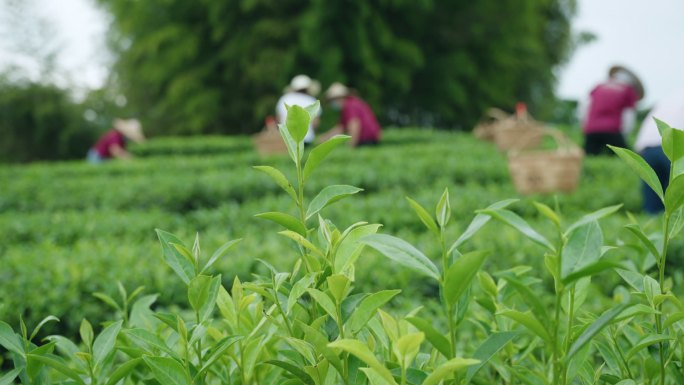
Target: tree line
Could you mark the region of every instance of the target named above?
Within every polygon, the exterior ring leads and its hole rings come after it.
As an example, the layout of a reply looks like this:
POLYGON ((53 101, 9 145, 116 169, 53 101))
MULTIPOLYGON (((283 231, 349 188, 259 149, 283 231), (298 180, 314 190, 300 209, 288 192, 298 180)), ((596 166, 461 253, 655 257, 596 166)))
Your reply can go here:
POLYGON ((114 17, 110 37, 116 57, 114 81, 128 99, 130 111, 142 117, 153 132, 179 134, 220 133, 249 133, 260 129, 265 116, 273 113, 275 102, 292 76, 302 72, 320 80, 325 87, 334 81, 341 81, 356 89, 377 111, 385 124, 413 124, 465 129, 471 127, 489 106, 512 107, 517 100, 527 102, 533 110, 542 115, 551 108, 555 79, 554 70, 567 59, 575 43, 569 24, 575 11, 575 0, 496 0, 481 1, 459 0, 196 0, 97 0, 114 17))

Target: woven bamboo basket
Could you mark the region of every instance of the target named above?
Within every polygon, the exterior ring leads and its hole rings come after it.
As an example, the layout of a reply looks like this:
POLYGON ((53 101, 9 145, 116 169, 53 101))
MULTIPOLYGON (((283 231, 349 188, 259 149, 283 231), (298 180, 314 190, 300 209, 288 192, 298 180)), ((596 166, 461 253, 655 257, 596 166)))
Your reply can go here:
POLYGON ((287 148, 285 143, 277 129, 267 129, 253 136, 253 140, 259 154, 263 155, 280 154, 287 153, 287 148))
MULTIPOLYGON (((512 179, 517 191, 522 194, 548 193, 559 192, 571 192, 577 187, 581 173, 582 161, 584 154, 583 150, 573 143, 562 133, 553 129, 546 129, 536 134, 539 143, 546 135, 552 137, 557 145, 557 149, 545 150, 530 150, 516 149, 508 153, 508 165, 512 179)), ((527 140, 535 140, 532 136, 527 140)))
POLYGON ((506 112, 496 108, 490 108, 487 112, 484 118, 478 123, 473 130, 473 133, 475 137, 481 140, 489 141, 494 142, 495 135, 495 131, 500 123, 510 117, 506 112))
POLYGON ((538 147, 543 137, 538 134, 544 131, 544 126, 531 118, 522 119, 514 117, 509 118, 501 121, 496 127, 494 131, 494 141, 500 151, 505 152, 512 150, 538 147))

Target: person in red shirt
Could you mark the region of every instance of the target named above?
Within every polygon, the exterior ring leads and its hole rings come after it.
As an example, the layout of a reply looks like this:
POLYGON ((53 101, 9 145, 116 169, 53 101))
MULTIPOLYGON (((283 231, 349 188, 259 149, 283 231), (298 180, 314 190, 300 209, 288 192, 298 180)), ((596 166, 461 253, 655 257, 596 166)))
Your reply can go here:
POLYGON ((340 83, 336 82, 331 85, 326 92, 325 95, 333 109, 341 110, 339 123, 322 136, 323 142, 336 134, 346 134, 351 136, 350 145, 354 147, 379 144, 381 137, 381 128, 369 105, 364 101, 350 91, 347 87, 340 83))
POLYGON ((627 147, 624 135, 629 133, 633 129, 636 118, 636 104, 644 95, 643 85, 635 74, 623 66, 613 66, 609 71, 608 80, 596 86, 591 92, 587 111, 583 121, 583 131, 585 139, 585 152, 589 155, 612 154, 607 145, 611 145, 619 147, 627 147))
POLYGON ((142 143, 145 139, 140 122, 135 119, 115 119, 113 123, 113 128, 102 135, 92 148, 88 152, 87 160, 91 163, 97 164, 113 158, 124 159, 131 159, 132 155, 126 149, 126 145, 129 140, 142 143))

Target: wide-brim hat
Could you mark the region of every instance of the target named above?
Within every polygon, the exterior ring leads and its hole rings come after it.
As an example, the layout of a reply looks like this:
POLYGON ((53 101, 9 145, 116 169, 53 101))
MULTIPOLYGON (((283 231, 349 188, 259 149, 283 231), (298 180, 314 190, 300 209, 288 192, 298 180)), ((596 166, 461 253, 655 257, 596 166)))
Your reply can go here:
POLYGON ((289 89, 293 91, 304 91, 308 90, 311 86, 313 81, 310 77, 306 75, 301 74, 294 77, 291 81, 289 85, 289 89))
POLYGON ((345 97, 349 95, 349 88, 343 84, 338 82, 334 82, 336 83, 331 84, 325 93, 325 96, 327 100, 345 97))
POLYGON ((115 119, 113 125, 115 129, 123 134, 127 138, 133 141, 138 142, 143 142, 145 139, 142 129, 141 123, 136 119, 115 119))
POLYGON ((639 78, 634 72, 627 68, 621 65, 613 65, 609 70, 609 77, 613 77, 616 73, 621 72, 627 74, 631 78, 630 81, 631 85, 633 86, 639 97, 639 100, 643 98, 645 94, 645 90, 643 84, 639 78))

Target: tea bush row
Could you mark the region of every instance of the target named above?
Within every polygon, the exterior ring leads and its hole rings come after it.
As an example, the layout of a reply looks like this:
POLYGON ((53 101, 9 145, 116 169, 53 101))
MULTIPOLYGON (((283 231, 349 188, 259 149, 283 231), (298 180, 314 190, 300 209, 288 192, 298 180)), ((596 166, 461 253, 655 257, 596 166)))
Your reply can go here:
MULTIPOLYGON (((527 221, 511 208, 527 205, 507 198, 475 211, 475 217, 454 226, 453 194, 446 190, 430 204, 408 199, 406 208, 393 209, 413 213, 415 221, 423 226, 410 243, 376 224, 354 221, 348 225, 330 219, 328 206, 352 201, 361 190, 349 185, 326 185, 314 199, 304 189, 311 172, 344 137, 336 137, 304 157, 302 141, 315 105, 306 109, 291 107, 287 125, 281 128, 297 176, 289 180, 276 168, 260 166, 282 190, 291 206, 261 213, 256 216, 279 225, 281 242, 291 245, 272 255, 277 264, 246 258, 260 266, 249 280, 236 279, 225 285, 218 262, 226 253, 233 257, 240 239, 230 240, 213 253, 205 252, 198 239, 188 243, 167 232, 157 230, 163 258, 185 290, 183 308, 151 308, 158 298, 120 285, 116 296, 96 292, 96 296, 116 312, 96 335, 91 323, 83 319, 75 340, 53 335, 41 341, 40 328, 57 319, 49 317, 30 329, 22 322, 15 328, 0 321, 0 344, 10 355, 13 369, 0 378, 2 382, 93 384, 144 383, 194 384, 439 385, 500 383, 543 385, 656 383, 666 385, 684 382, 679 363, 682 359, 684 307, 673 290, 677 285, 667 265, 671 243, 684 229, 684 167, 676 161, 666 195, 652 177, 652 171, 632 152, 614 149, 629 166, 659 191, 667 210, 662 218, 649 219, 618 215, 620 204, 568 217, 540 202, 529 203, 537 213, 527 221), (388 259, 373 266, 377 270, 408 272, 414 282, 422 282, 432 290, 422 299, 407 286, 397 291, 372 275, 360 274, 372 255, 388 259)), ((668 157, 675 161, 684 160, 684 149, 671 146, 684 138, 659 121, 668 157)), ((248 237, 264 241, 260 232, 248 237)))
MULTIPOLYGON (((187 239, 198 231, 207 247, 216 247, 224 237, 246 237, 240 249, 245 256, 265 259, 278 266, 285 266, 276 256, 283 253, 271 226, 255 218, 253 214, 262 210, 283 210, 288 202, 266 178, 249 166, 260 160, 251 148, 238 155, 166 156, 175 150, 153 151, 131 163, 112 163, 99 168, 77 162, 0 168, 0 173, 6 182, 0 200, 6 208, 0 218, 0 250, 4 260, 0 285, 4 306, 0 307, 0 318, 14 320, 22 313, 30 323, 43 314, 73 315, 74 321, 61 322, 60 333, 75 334, 77 322, 85 315, 94 320, 103 319, 108 314, 103 304, 88 294, 94 291, 113 292, 116 279, 130 287, 144 284, 150 292, 168 292, 163 303, 169 305, 181 296, 182 286, 172 279, 168 269, 160 269, 155 263, 155 239, 151 229, 159 225, 187 239), (264 234, 262 241, 250 240, 247 234, 264 234), (61 274, 49 270, 30 266, 52 266, 61 274), (51 292, 45 296, 36 286, 51 292), (146 276, 158 277, 145 282, 146 276), (133 275, 128 269, 136 265, 133 275)), ((476 141, 469 136, 424 130, 388 131, 383 147, 352 151, 342 148, 330 156, 306 191, 314 191, 326 185, 350 180, 366 190, 351 203, 343 202, 328 209, 328 215, 340 223, 349 225, 359 218, 384 225, 385 231, 398 233, 411 242, 424 243, 422 231, 403 198, 412 195, 418 202, 431 202, 435 190, 452 185, 454 220, 454 231, 462 231, 476 210, 492 202, 515 195, 502 157, 489 144, 476 141)), ((586 164, 584 181, 576 194, 558 196, 558 204, 570 219, 583 212, 625 200, 629 209, 637 207, 638 197, 634 178, 625 172, 614 159, 590 159, 586 164)), ((227 283, 235 275, 248 279, 254 263, 228 261, 221 265, 227 283)), ((200 148, 208 142, 200 138, 182 138, 177 140, 160 140, 165 144, 157 147, 154 139, 146 145, 155 148, 183 147, 200 148)), ((507 237, 481 241, 503 251, 512 243, 520 243, 518 233, 502 230, 507 237)), ((412 284, 412 279, 395 272, 380 275, 376 280, 400 287, 412 284)), ((534 210, 530 204, 516 206, 516 212, 534 221, 534 210)), ((226 138, 215 146, 229 148, 250 140, 226 138)), ((373 260, 359 274, 377 275, 373 260)), ((285 166, 287 159, 275 157, 266 159, 271 164, 285 166)), ((411 290, 421 293, 431 290, 418 285, 411 290)), ((529 250, 529 245, 520 248, 519 256, 529 250)), ((554 197, 549 197, 544 202, 554 206, 554 197)))

